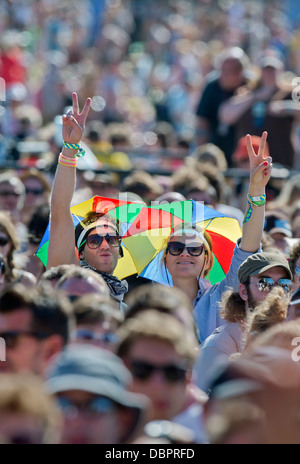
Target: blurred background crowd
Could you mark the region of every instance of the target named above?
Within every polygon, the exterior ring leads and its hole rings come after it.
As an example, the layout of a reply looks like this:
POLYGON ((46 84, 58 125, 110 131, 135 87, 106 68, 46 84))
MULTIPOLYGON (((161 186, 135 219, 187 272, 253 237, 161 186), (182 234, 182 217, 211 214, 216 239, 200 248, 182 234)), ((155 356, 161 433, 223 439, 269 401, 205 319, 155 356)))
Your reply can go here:
MULTIPOLYGON (((296 1, 190 0, 143 1, 133 0, 65 0, 55 1, 6 0, 0 6, 1 57, 0 62, 1 90, 1 160, 37 157, 39 167, 46 167, 52 159, 48 153, 60 145, 60 116, 69 104, 72 91, 77 91, 82 102, 88 95, 93 98, 88 135, 98 158, 102 162, 127 171, 139 159, 138 166, 149 169, 173 169, 175 165, 166 160, 168 154, 181 158, 197 147, 197 108, 207 81, 218 68, 218 59, 223 50, 233 46, 240 47, 247 56, 247 80, 254 80, 259 77, 259 56, 267 48, 281 57, 284 67, 283 82, 291 84, 293 78, 299 76, 300 70, 299 42, 300 38, 299 27, 300 7, 296 1), (121 154, 125 151, 133 155, 128 158, 121 154), (146 152, 147 163, 143 160, 146 152)), ((298 133, 296 129, 296 147, 299 152, 298 133)), ((298 167, 296 158, 292 167, 298 167)))

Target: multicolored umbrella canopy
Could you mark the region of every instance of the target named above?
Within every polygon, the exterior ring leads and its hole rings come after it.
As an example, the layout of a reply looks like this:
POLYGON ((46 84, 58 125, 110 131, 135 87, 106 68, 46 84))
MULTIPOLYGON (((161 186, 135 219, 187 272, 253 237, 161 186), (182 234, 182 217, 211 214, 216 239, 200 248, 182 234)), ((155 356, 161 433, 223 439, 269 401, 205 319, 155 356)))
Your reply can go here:
MULTIPOLYGON (((208 277, 212 284, 221 281, 228 272, 236 242, 241 235, 241 231, 238 221, 234 218, 225 215, 214 209, 193 200, 189 200, 151 206, 120 200, 96 196, 71 208, 75 227, 86 215, 91 210, 104 212, 119 220, 124 256, 120 258, 114 273, 118 278, 122 279, 134 274, 168 285, 172 283, 171 277, 163 264, 163 255, 169 236, 177 225, 183 222, 188 222, 199 226, 208 232, 212 240, 213 245, 214 265, 208 277)), ((46 267, 48 250, 49 230, 49 224, 36 254, 46 267)))

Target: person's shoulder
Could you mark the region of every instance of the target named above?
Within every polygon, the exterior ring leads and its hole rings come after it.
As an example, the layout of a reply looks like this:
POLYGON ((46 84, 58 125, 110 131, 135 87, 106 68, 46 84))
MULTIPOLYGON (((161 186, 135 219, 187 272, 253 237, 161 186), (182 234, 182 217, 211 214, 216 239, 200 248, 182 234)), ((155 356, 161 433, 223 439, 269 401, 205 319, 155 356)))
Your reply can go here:
POLYGON ((220 88, 219 79, 219 73, 217 73, 213 71, 214 72, 209 73, 205 78, 204 92, 212 91, 213 89, 220 88))

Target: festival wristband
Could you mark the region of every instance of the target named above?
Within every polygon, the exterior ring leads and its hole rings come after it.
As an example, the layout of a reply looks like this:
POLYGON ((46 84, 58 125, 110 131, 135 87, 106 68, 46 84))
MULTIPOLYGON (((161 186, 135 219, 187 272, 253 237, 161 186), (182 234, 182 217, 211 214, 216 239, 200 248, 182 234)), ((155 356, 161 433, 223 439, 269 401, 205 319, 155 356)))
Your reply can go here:
POLYGON ((263 206, 266 202, 266 195, 264 195, 253 197, 249 195, 249 193, 248 192, 247 198, 249 206, 243 222, 243 223, 247 223, 250 219, 252 215, 253 211, 253 206, 258 207, 259 207, 263 206))
POLYGON ((263 206, 266 202, 266 195, 257 196, 253 197, 248 193, 247 198, 248 201, 251 205, 259 207, 263 206))
POLYGON ((77 158, 81 157, 85 155, 85 150, 79 145, 81 144, 73 144, 65 142, 63 142, 63 145, 65 148, 78 150, 79 152, 77 154, 73 155, 77 158))

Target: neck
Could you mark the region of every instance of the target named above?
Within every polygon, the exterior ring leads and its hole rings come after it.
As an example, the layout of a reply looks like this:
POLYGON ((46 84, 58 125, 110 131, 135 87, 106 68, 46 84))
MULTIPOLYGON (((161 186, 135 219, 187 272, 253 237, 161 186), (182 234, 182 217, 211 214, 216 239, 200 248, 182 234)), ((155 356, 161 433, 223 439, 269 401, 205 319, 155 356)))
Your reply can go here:
POLYGON ((188 279, 178 278, 179 279, 173 278, 173 285, 183 291, 189 298, 193 303, 194 300, 197 296, 199 289, 198 281, 197 278, 192 278, 188 279))

